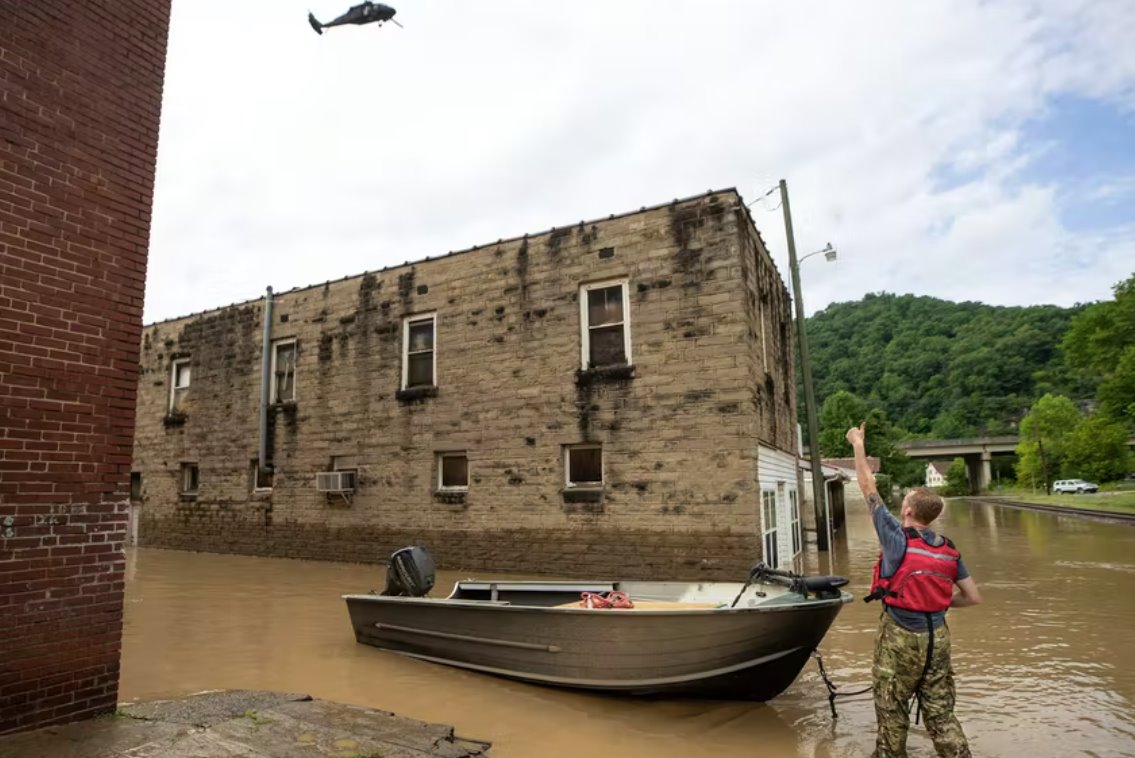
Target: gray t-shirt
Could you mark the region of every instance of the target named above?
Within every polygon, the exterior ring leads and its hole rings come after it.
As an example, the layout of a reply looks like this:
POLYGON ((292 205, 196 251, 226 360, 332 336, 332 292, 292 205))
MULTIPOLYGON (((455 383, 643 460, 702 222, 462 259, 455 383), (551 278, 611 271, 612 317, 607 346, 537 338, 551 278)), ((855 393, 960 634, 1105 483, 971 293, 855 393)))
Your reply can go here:
MULTIPOLYGON (((896 572, 904 557, 907 545, 907 538, 900 521, 890 512, 877 494, 872 494, 867 497, 868 504, 871 509, 873 522, 882 547, 883 556, 880 576, 887 577, 891 576, 896 572)), ((885 610, 903 627, 916 632, 927 632, 926 614, 885 605, 885 610)), ((944 538, 928 529, 919 531, 924 539, 929 545, 938 546, 944 542, 944 538)), ((945 623, 945 611, 930 614, 935 629, 945 623)), ((970 576, 963 562, 959 559, 957 580, 962 580, 970 576)))

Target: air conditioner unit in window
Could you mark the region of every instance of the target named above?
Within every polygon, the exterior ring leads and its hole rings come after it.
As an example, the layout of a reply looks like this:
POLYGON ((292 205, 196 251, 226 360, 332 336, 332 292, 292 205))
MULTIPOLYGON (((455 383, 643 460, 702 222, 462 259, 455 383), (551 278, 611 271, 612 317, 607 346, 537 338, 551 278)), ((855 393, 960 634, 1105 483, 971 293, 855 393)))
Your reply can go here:
POLYGON ((332 471, 330 472, 319 472, 316 476, 317 491, 321 493, 330 493, 347 494, 355 492, 356 476, 355 471, 332 471))

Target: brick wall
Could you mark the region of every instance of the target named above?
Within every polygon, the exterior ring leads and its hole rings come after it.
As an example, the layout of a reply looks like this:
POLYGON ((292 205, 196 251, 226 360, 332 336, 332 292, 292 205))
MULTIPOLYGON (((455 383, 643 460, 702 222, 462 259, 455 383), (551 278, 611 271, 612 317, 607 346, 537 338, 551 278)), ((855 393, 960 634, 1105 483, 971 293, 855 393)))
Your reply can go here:
POLYGON ((0 0, 0 733, 73 720, 115 708, 122 618, 123 555, 146 254, 170 0, 91 0, 87 2, 0 0))
POLYGON ((142 545, 312 558, 383 561, 392 549, 415 541, 427 545, 444 567, 572 574, 600 572, 628 576, 739 576, 760 556, 756 474, 757 441, 791 451, 795 445, 790 349, 785 347, 788 299, 738 194, 729 191, 573 226, 275 296, 272 339, 295 339, 298 349, 295 403, 272 407, 269 432, 275 472, 272 493, 254 493, 250 473, 257 454, 263 307, 262 300, 146 327, 143 340, 135 461, 142 478, 141 538, 142 545), (627 281, 633 377, 581 377, 581 284, 612 280, 627 281), (404 317, 436 313, 437 391, 431 398, 400 399, 404 317), (598 502, 576 503, 564 490, 564 446, 587 442, 602 444, 606 483, 598 502), (435 494, 439 451, 466 451, 470 469, 469 489, 459 499, 435 494), (357 469, 359 486, 349 502, 316 492, 316 474, 337 462, 357 469), (191 385, 178 393, 182 414, 170 415, 172 363, 189 360, 191 385), (200 483, 194 496, 178 494, 182 465, 197 465, 200 483))

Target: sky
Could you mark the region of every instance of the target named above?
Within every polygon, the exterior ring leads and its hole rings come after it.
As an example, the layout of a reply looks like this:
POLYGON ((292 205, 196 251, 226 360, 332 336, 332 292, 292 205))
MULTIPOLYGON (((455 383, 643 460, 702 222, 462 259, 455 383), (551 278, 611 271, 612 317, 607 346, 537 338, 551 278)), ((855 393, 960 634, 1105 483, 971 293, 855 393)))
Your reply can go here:
POLYGON ((351 0, 173 0, 145 309, 147 323, 260 297, 267 286, 287 290, 717 189, 736 187, 745 199, 787 283, 787 248, 776 182, 787 180, 799 255, 834 244, 839 260, 815 256, 800 265, 807 312, 883 290, 1002 305, 1073 304, 1109 298, 1112 286, 1135 272, 1135 6, 1131 0, 946 0, 838 2, 619 0, 392 0, 403 26, 335 27, 318 36, 305 20, 309 10, 325 21, 345 11, 351 0))

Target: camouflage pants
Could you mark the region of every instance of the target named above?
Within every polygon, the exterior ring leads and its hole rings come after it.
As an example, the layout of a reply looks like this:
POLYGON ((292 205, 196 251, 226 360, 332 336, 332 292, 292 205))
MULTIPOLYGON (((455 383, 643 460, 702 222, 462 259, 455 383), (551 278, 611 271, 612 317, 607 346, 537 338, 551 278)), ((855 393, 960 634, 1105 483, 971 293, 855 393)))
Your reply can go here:
MULTIPOLYGON (((876 758, 905 758, 912 697, 924 669, 930 634, 907 630, 897 623, 888 613, 884 612, 877 634, 873 670, 874 696, 877 724, 876 758)), ((954 715, 955 689, 950 654, 950 634, 947 626, 943 625, 934 631, 934 644, 932 661, 921 686, 921 714, 938 756, 957 758, 972 758, 964 732, 954 715)))

